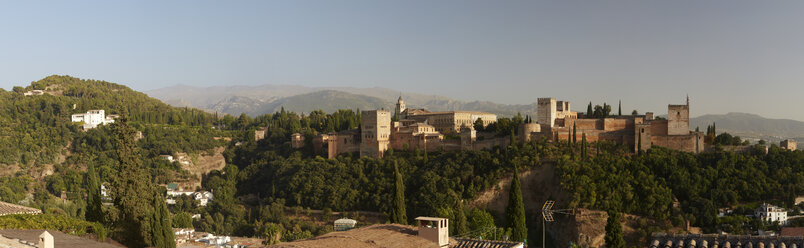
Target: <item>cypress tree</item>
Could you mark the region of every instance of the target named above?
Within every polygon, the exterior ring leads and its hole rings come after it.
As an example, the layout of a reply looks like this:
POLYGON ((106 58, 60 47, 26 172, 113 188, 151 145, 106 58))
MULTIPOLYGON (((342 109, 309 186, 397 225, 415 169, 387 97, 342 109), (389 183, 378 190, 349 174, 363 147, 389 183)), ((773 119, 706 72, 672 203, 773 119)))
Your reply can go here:
POLYGON ((618 104, 618 115, 621 116, 622 116, 621 99, 618 104))
POLYGON ((716 136, 716 123, 713 122, 712 128, 712 132, 713 136, 716 136))
POLYGON ((587 116, 591 116, 589 117, 593 116, 593 110, 591 101, 590 100, 587 110, 587 116))
POLYGON ((640 155, 642 152, 642 134, 643 133, 639 132, 637 146, 637 155, 640 155))
MULTIPOLYGON (((572 133, 570 129, 568 132, 567 143, 568 147, 572 148, 572 138, 570 136, 572 133)), ((570 150, 572 150, 571 148, 570 150)))
POLYGON ((623 238, 622 229, 620 222, 620 217, 618 212, 614 211, 609 211, 608 214, 607 224, 605 228, 606 232, 605 239, 605 246, 608 248, 625 248, 625 242, 623 238))
POLYGON ((586 148, 587 150, 587 141, 585 133, 582 133, 581 151, 582 154, 581 155, 582 159, 586 160, 587 153, 586 148))
POLYGON ((515 145, 516 140, 515 137, 516 137, 515 134, 514 129, 511 129, 510 134, 510 145, 515 145))
POLYGON ((577 123, 573 122, 573 126, 572 139, 572 144, 575 145, 577 144, 577 129, 576 124, 577 123))
POLYGON ((152 212, 151 225, 152 238, 151 245, 158 248, 175 248, 174 235, 172 228, 170 215, 167 209, 163 194, 160 194, 160 189, 154 189, 153 200, 154 211, 152 212))
POLYGON ((455 210, 455 234, 458 235, 466 234, 468 232, 467 219, 465 215, 465 212, 464 207, 462 203, 458 203, 458 204, 455 210))
POLYGON ((525 220, 525 213, 521 188, 517 167, 515 164, 511 185, 509 191, 509 201, 506 210, 506 220, 509 226, 512 230, 511 239, 515 241, 524 241, 527 237, 527 228, 525 220))
POLYGON ((91 162, 88 166, 88 170, 86 175, 87 187, 87 210, 85 214, 85 219, 89 221, 99 222, 103 222, 102 202, 99 179, 98 180, 98 175, 93 164, 91 162))
POLYGON ((127 247, 144 247, 150 245, 146 242, 151 241, 150 219, 148 215, 153 211, 153 207, 148 199, 152 199, 152 188, 150 178, 142 168, 139 158, 135 137, 136 132, 134 128, 130 127, 127 122, 127 113, 124 109, 120 119, 113 124, 115 139, 116 151, 119 161, 118 173, 111 179, 111 188, 114 198, 114 203, 119 210, 118 224, 119 232, 118 240, 127 247))
POLYGON ((406 225, 407 221, 405 201, 404 192, 405 189, 402 176, 398 169, 397 161, 394 161, 395 188, 395 194, 391 211, 390 218, 391 222, 406 225))

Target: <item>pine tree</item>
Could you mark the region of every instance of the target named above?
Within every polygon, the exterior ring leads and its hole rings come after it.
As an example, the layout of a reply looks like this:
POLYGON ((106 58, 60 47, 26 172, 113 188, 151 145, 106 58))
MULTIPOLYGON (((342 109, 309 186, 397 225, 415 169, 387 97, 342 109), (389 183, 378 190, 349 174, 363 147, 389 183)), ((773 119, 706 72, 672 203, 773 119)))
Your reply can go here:
POLYGON ((506 220, 508 225, 512 230, 511 239, 515 241, 524 241, 527 237, 527 228, 525 220, 525 213, 522 194, 520 181, 518 175, 518 170, 515 164, 511 185, 509 191, 509 201, 506 210, 506 220))
POLYGON ((622 229, 620 222, 620 216, 618 212, 614 211, 609 211, 608 214, 607 224, 605 228, 606 234, 604 239, 605 241, 605 246, 608 248, 625 248, 625 242, 623 238, 622 229))
POLYGON ((128 247, 146 247, 151 239, 151 234, 148 215, 153 209, 150 200, 152 196, 152 188, 150 178, 142 168, 139 158, 135 137, 136 131, 127 124, 127 114, 124 109, 120 119, 113 124, 113 128, 116 140, 116 151, 119 161, 118 173, 111 180, 111 188, 114 198, 114 203, 119 210, 118 224, 119 232, 119 241, 128 247))
POLYGON ((89 162, 88 166, 88 170, 86 175, 87 187, 87 210, 85 214, 85 219, 89 221, 99 222, 103 222, 102 202, 99 179, 98 180, 98 175, 93 164, 89 162))
POLYGON ((593 116, 593 110, 591 101, 590 101, 587 109, 587 113, 586 113, 589 117, 593 116))
POLYGON ((394 161, 395 188, 395 195, 393 201, 390 217, 391 222, 406 225, 407 221, 405 201, 404 193, 405 187, 403 183, 403 178, 401 174, 398 169, 397 161, 394 161))
POLYGON ((618 116, 622 116, 621 99, 618 104, 618 116))

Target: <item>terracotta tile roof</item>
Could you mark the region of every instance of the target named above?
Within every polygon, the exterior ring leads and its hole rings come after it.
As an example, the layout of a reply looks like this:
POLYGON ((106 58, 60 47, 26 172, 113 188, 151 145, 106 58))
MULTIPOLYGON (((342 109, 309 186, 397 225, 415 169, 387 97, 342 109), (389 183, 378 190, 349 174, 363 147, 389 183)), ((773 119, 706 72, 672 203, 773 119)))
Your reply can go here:
MULTIPOLYGON (((77 236, 70 235, 54 230, 47 230, 54 238, 54 247, 71 247, 94 248, 115 247, 119 247, 108 243, 103 243, 77 236)), ((20 239, 18 240, 34 244, 38 244, 39 236, 46 230, 38 229, 0 229, 0 235, 9 239, 20 239)))
POLYGON ((14 214, 42 214, 41 210, 34 208, 27 207, 0 201, 0 216, 14 214))
POLYGON ((486 248, 509 248, 524 247, 523 243, 507 241, 483 240, 474 239, 470 239, 456 238, 457 245, 449 247, 460 248, 481 248, 479 247, 486 248))
POLYGON ((776 236, 758 235, 730 235, 708 234, 672 234, 656 233, 652 235, 652 241, 648 244, 648 248, 676 247, 689 247, 693 248, 702 247, 713 247, 716 245, 719 247, 769 247, 769 245, 774 244, 774 247, 804 247, 804 237, 776 236))
POLYGON ((783 227, 781 230, 781 236, 804 236, 804 227, 783 227))

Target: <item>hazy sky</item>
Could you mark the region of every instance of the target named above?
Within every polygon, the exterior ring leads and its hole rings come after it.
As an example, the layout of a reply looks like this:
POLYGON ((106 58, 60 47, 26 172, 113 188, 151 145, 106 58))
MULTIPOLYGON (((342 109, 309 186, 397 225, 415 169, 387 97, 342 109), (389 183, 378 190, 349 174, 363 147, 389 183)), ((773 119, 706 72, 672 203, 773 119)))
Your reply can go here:
POLYGON ((431 1, 190 1, 16 1, 0 3, 0 88, 10 89, 56 73, 121 83, 141 91, 177 84, 204 86, 247 84, 295 84, 313 86, 384 87, 407 91, 444 95, 465 100, 486 100, 504 103, 532 103, 537 97, 552 96, 574 102, 573 109, 584 110, 588 101, 615 103, 621 98, 626 112, 635 109, 665 113, 667 103, 682 103, 687 93, 692 99, 692 116, 709 113, 748 112, 770 117, 804 120, 804 1, 645 1, 431 1))

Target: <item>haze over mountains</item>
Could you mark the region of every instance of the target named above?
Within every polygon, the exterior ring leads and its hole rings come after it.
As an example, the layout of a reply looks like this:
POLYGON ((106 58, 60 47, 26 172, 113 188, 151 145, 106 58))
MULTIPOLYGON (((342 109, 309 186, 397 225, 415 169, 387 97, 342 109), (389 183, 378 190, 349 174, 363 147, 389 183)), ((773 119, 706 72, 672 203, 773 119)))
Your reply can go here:
MULTIPOLYGON (((311 87, 291 85, 227 86, 199 87, 183 85, 177 85, 144 92, 173 106, 188 106, 210 111, 238 115, 242 113, 252 116, 276 112, 283 108, 290 111, 307 113, 319 109, 329 113, 341 109, 392 109, 400 93, 409 108, 423 108, 434 111, 463 110, 491 112, 503 116, 512 116, 518 114, 536 116, 537 104, 502 104, 485 101, 463 101, 443 96, 404 92, 379 87, 367 88, 341 87, 311 87)), ((743 137, 757 140, 762 139, 774 142, 788 138, 804 141, 804 122, 785 119, 769 119, 755 114, 741 113, 729 113, 727 114, 708 114, 691 118, 691 128, 699 127, 703 130, 712 123, 716 123, 718 132, 727 132, 743 137)), ((578 111, 586 105, 575 103, 574 110, 578 111)), ((667 114, 660 111, 656 112, 660 115, 667 114)))
POLYGON ((379 87, 369 88, 339 87, 312 87, 285 85, 231 86, 200 87, 181 85, 167 87, 144 92, 173 106, 186 106, 235 115, 245 113, 250 116, 255 116, 278 111, 283 107, 289 111, 309 113, 314 110, 322 110, 326 112, 331 112, 341 109, 393 109, 397 99, 401 95, 409 108, 423 108, 435 111, 466 110, 490 112, 503 116, 512 116, 518 113, 525 115, 535 115, 537 107, 535 102, 531 104, 501 104, 485 101, 463 101, 443 96, 404 92, 379 87))

